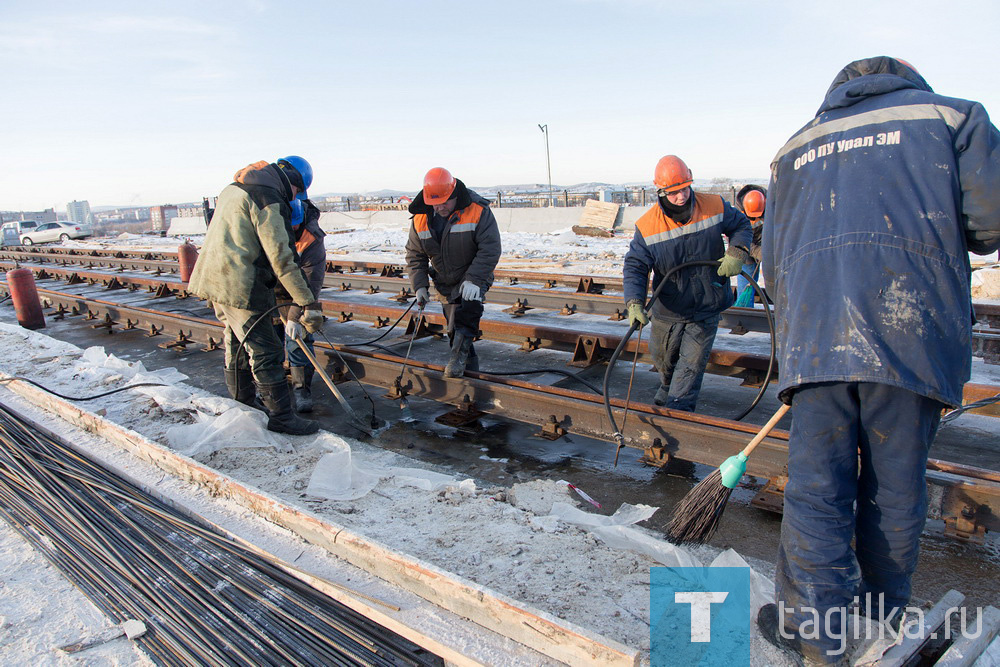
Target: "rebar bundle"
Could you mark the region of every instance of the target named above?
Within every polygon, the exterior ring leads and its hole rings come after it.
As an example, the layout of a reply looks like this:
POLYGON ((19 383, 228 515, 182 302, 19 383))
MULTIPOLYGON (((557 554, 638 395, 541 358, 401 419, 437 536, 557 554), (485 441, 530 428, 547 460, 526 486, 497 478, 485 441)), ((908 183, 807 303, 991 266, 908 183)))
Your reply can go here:
POLYGON ((179 511, 86 457, 58 437, 0 404, 0 514, 116 624, 132 619, 142 620, 149 630, 135 641, 155 663, 165 665, 442 665, 442 660, 295 578, 272 561, 230 539, 208 523, 179 511))

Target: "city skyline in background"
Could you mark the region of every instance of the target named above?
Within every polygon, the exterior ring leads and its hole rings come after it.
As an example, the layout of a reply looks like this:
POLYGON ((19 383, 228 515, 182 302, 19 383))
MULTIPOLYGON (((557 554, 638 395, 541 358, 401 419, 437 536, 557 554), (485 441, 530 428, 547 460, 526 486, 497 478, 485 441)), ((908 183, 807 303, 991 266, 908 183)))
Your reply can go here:
POLYGON ((553 0, 549 2, 462 3, 446 2, 298 3, 294 9, 266 0, 138 6, 122 2, 13 2, 0 7, 0 65, 5 71, 2 136, 6 156, 0 176, 0 210, 63 210, 71 200, 89 200, 94 208, 192 202, 217 195, 239 168, 253 161, 298 153, 314 164, 316 193, 415 192, 429 166, 446 166, 467 184, 547 184, 549 163, 553 185, 649 183, 657 158, 671 152, 685 158, 697 178, 766 179, 770 160, 786 139, 813 116, 837 71, 855 59, 877 55, 900 56, 918 68, 936 92, 981 101, 989 112, 1000 108, 1000 93, 993 84, 998 57, 992 36, 1000 25, 1000 7, 972 1, 945 13, 929 2, 841 3, 834 8, 789 2, 720 2, 678 7, 650 0, 553 0))

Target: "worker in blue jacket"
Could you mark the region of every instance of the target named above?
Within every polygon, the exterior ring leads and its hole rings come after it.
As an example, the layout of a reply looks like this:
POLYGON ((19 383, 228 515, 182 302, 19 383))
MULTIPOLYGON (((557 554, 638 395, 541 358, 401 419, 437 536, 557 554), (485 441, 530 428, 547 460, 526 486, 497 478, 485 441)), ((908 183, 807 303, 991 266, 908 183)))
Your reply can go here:
POLYGON ((731 306, 734 300, 730 280, 748 260, 752 234, 750 221, 721 197, 692 191, 692 172, 678 156, 668 155, 659 160, 654 173, 654 183, 657 188, 657 202, 637 220, 635 234, 624 260, 624 287, 629 323, 644 325, 653 320, 650 348, 661 383, 654 397, 655 404, 682 411, 694 411, 722 311, 731 306), (718 260, 721 266, 689 266, 670 275, 648 315, 644 308, 651 270, 654 289, 672 267, 696 260, 718 260), (729 238, 729 248, 724 246, 723 233, 729 238))
POLYGON ((839 662, 841 622, 856 595, 866 615, 895 625, 899 609, 908 604, 927 507, 925 465, 943 407, 961 405, 963 383, 970 379, 972 314, 969 252, 988 253, 1000 247, 1000 135, 980 103, 937 95, 913 67, 895 58, 877 57, 852 62, 836 76, 816 116, 787 142, 773 160, 763 236, 763 270, 776 309, 781 397, 794 406, 776 581, 778 606, 764 606, 757 617, 763 636, 817 664, 839 662), (832 622, 800 630, 816 614, 832 622))

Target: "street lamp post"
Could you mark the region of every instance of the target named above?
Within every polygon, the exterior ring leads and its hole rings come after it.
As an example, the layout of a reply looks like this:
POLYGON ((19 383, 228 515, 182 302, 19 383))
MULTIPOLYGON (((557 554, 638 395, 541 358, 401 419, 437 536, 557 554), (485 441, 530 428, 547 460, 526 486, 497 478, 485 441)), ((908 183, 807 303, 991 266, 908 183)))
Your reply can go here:
POLYGON ((551 168, 547 124, 538 124, 538 126, 545 136, 546 158, 547 163, 548 181, 549 205, 551 208, 553 205, 553 197, 551 173, 551 168))

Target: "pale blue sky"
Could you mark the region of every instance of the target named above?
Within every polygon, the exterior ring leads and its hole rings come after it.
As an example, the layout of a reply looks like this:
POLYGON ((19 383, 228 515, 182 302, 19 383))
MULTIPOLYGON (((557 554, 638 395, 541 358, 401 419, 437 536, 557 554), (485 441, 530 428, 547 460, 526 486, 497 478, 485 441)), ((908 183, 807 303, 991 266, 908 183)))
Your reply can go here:
POLYGON ((69 199, 88 199, 92 205, 145 205, 190 201, 215 194, 248 162, 300 153, 315 166, 314 193, 419 188, 423 173, 431 166, 445 166, 471 186, 546 181, 544 138, 536 124, 549 124, 553 181, 559 185, 594 180, 615 183, 649 180, 658 157, 673 152, 685 158, 697 177, 764 178, 771 158, 787 137, 812 117, 833 77, 848 61, 876 55, 893 55, 913 63, 938 93, 977 100, 1000 119, 999 2, 978 2, 666 2, 623 0, 277 2, 273 1, 67 2, 4 0, 0 6, 0 147, 0 209, 63 208, 69 199))

